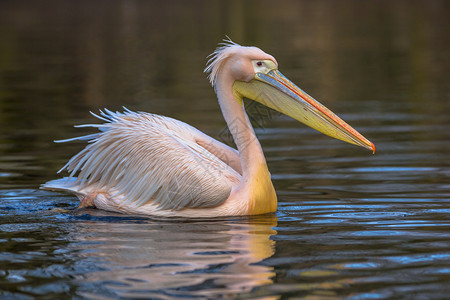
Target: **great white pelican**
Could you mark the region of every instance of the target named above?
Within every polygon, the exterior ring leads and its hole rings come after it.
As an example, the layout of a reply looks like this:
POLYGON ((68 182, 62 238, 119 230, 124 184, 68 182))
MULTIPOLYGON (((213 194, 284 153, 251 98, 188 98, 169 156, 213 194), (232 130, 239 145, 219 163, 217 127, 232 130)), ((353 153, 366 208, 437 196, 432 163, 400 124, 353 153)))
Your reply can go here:
POLYGON ((127 110, 120 112, 102 111, 98 117, 107 123, 101 124, 80 125, 80 127, 96 127, 101 132, 61 141, 81 140, 90 142, 82 151, 77 154, 60 170, 67 169, 70 173, 69 177, 47 182, 41 188, 74 193, 81 200, 80 207, 92 206, 109 211, 157 216, 202 217, 253 215, 275 212, 277 208, 277 198, 263 152, 245 110, 243 98, 251 99, 291 117, 331 137, 375 151, 373 144, 332 112, 298 87, 279 72, 277 62, 274 57, 255 47, 243 47, 229 40, 221 44, 212 54, 205 69, 215 90, 221 110, 238 150, 236 150, 208 136, 186 123, 164 116, 127 110))

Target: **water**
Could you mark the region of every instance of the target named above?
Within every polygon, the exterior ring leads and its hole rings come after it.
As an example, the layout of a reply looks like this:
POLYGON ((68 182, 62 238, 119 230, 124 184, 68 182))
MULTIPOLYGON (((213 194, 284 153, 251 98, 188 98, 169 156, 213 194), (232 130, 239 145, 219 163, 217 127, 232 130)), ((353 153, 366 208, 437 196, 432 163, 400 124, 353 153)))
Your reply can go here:
POLYGON ((450 205, 450 125, 449 40, 450 6, 446 1, 341 1, 287 2, 283 3, 240 1, 188 2, 43 1, 26 4, 5 0, 0 5, 0 293, 1 299, 64 298, 113 299, 120 298, 195 299, 228 298, 387 299, 447 299, 449 294, 450 264, 449 219, 450 205), (257 133, 265 152, 279 200, 279 211, 273 215, 205 220, 158 220, 140 216, 130 216, 89 209, 78 210, 74 196, 38 190, 40 184, 57 177, 56 172, 70 156, 82 149, 82 144, 53 144, 53 140, 77 136, 82 130, 71 126, 95 121, 87 112, 102 108, 144 110, 174 117, 191 124, 218 138, 225 127, 214 94, 202 71, 206 57, 225 34, 241 43, 257 45, 276 57, 284 74, 337 113, 376 144, 377 154, 323 136, 288 118, 274 114, 264 119, 257 133))

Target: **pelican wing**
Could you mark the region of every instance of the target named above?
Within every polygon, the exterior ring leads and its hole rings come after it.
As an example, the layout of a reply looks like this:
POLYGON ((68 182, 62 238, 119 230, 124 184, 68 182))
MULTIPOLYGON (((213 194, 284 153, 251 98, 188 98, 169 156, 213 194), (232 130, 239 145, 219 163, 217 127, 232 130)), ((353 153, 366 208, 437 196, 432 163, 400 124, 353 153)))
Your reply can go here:
MULTIPOLYGON (((121 194, 125 204, 138 206, 150 203, 156 204, 161 209, 177 210, 187 208, 215 207, 223 203, 228 197, 234 184, 239 182, 240 175, 224 161, 196 142, 199 136, 201 141, 209 141, 199 134, 199 131, 185 123, 169 118, 146 113, 137 113, 129 111, 122 113, 106 111, 98 117, 108 122, 101 124, 82 125, 78 127, 96 127, 102 132, 92 135, 67 140, 89 140, 89 144, 62 168, 71 172, 70 178, 78 174, 77 180, 80 190, 86 188, 107 193, 113 197, 121 194)), ((210 142, 206 143, 227 157, 237 155, 232 148, 221 151, 220 144, 210 142)))
MULTIPOLYGON (((199 130, 181 121, 172 118, 156 115, 151 115, 153 118, 153 122, 157 123, 158 125, 178 134, 187 140, 194 141, 213 155, 221 160, 240 174, 242 174, 239 152, 231 147, 205 134, 199 130)), ((147 116, 151 114, 140 112, 141 115, 147 116)))
POLYGON ((195 136, 196 143, 205 149, 228 165, 240 174, 242 174, 242 170, 240 158, 238 151, 232 148, 227 145, 220 142, 199 131, 195 136))

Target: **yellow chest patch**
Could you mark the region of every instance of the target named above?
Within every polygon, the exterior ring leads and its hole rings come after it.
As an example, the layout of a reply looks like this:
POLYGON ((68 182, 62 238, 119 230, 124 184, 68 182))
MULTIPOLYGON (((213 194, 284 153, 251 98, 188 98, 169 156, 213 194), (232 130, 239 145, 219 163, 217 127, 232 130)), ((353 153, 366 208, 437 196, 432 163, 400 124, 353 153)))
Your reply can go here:
POLYGON ((248 209, 250 215, 262 214, 274 212, 277 210, 277 197, 270 176, 269 172, 265 164, 259 167, 257 171, 251 179, 250 188, 249 211, 248 209))

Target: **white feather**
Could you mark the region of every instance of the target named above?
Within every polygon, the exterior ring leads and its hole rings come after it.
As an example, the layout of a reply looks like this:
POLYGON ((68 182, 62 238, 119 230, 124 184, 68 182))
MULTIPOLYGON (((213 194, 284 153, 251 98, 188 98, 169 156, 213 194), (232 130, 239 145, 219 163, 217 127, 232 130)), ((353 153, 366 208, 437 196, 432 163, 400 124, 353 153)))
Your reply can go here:
POLYGON ((123 113, 105 110, 100 115, 92 114, 100 119, 109 122, 104 124, 88 124, 77 127, 94 127, 100 129, 100 133, 64 140, 59 142, 80 140, 89 142, 85 149, 70 159, 63 168, 70 172, 67 185, 80 191, 90 187, 98 192, 104 192, 113 197, 121 196, 124 205, 140 206, 152 203, 165 210, 179 210, 185 208, 198 208, 219 206, 227 199, 233 186, 241 180, 240 169, 235 162, 240 159, 236 151, 205 135, 191 126, 175 119, 147 113, 138 113, 127 110, 123 113), (224 161, 235 163, 233 167, 224 161), (78 173, 78 177, 74 180, 70 179, 78 173))

